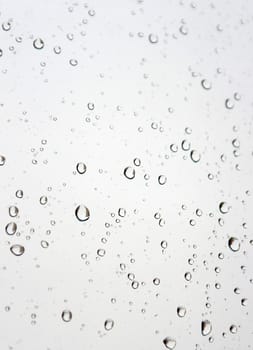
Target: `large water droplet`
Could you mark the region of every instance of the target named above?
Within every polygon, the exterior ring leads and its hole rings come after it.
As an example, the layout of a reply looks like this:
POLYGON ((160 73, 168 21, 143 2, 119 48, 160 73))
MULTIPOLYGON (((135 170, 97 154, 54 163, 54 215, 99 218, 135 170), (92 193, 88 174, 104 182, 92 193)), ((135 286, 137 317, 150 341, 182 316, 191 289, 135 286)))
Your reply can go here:
POLYGON ((104 323, 104 327, 106 331, 110 331, 113 327, 114 325, 114 321, 111 319, 107 319, 104 323))
POLYGON ((240 243, 238 239, 234 237, 230 237, 232 238, 229 238, 228 243, 229 248, 234 252, 235 252, 239 251, 240 247, 240 243))
POLYGON ((25 250, 24 246, 17 244, 16 245, 12 245, 10 248, 10 251, 16 256, 20 256, 24 254, 25 250))
POLYGON ((129 179, 134 179, 135 175, 135 169, 129 166, 130 167, 126 167, 124 170, 124 176, 129 179))
POLYGON ((172 350, 176 347, 176 340, 170 337, 166 337, 163 341, 163 343, 167 349, 172 350))
POLYGON ((204 336, 206 336, 210 334, 212 330, 212 326, 210 321, 209 320, 205 320, 201 322, 201 334, 204 336))
POLYGON ((61 315, 63 321, 66 322, 70 322, 72 318, 72 312, 69 310, 64 310, 61 315))
POLYGON ((90 212, 88 208, 84 205, 80 205, 76 208, 75 213, 76 217, 78 220, 83 222, 86 221, 90 218, 90 212))

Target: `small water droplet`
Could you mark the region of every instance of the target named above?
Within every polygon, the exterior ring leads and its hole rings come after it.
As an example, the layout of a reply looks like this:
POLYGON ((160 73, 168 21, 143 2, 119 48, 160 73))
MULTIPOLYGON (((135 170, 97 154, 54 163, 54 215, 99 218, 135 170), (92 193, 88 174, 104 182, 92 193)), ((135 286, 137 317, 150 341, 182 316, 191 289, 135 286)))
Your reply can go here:
POLYGON ((110 331, 114 326, 114 321, 111 319, 107 319, 104 323, 104 327, 106 331, 110 331))
POLYGON ((61 315, 63 321, 66 322, 70 322, 72 318, 72 312, 69 310, 64 310, 61 315))
POLYGON ((201 157, 200 153, 198 151, 194 150, 192 150, 190 154, 190 156, 192 160, 192 161, 196 163, 200 161, 201 157))
POLYGON ((119 208, 118 211, 118 215, 121 217, 125 217, 126 213, 126 210, 123 208, 119 208))
POLYGON ((47 203, 48 199, 46 196, 41 196, 39 202, 40 200, 40 204, 42 205, 45 205, 47 203))
POLYGON ((10 206, 9 209, 9 216, 14 217, 16 217, 18 215, 19 211, 19 209, 15 206, 10 206))
POLYGON ((234 102, 230 99, 229 98, 225 100, 225 106, 226 108, 231 110, 232 109, 234 108, 234 102))
POLYGON ((164 175, 160 175, 158 178, 158 182, 160 185, 164 185, 167 181, 167 177, 164 175))
POLYGON ((39 49, 39 50, 44 48, 44 41, 40 38, 36 38, 33 42, 33 46, 35 49, 39 49))
POLYGON ((226 214, 228 213, 230 209, 229 205, 225 202, 221 202, 219 205, 219 209, 222 214, 226 214))
POLYGON ((237 332, 237 326, 235 325, 231 325, 230 327, 230 331, 232 334, 236 334, 237 332))
POLYGON ((16 233, 17 229, 17 224, 15 222, 11 222, 7 224, 5 228, 6 233, 9 235, 14 235, 16 233))
POLYGON ((76 169, 79 174, 83 174, 85 173, 87 169, 86 165, 82 162, 79 162, 78 164, 77 162, 76 169))
POLYGON ((5 164, 6 158, 2 155, 0 155, 0 166, 3 166, 5 164))
POLYGON ((5 21, 7 22, 2 23, 2 29, 5 31, 9 31, 11 28, 11 22, 9 21, 5 21))
POLYGON ((124 170, 124 176, 129 179, 134 179, 135 177, 135 169, 129 166, 130 167, 126 167, 124 170))
POLYGON ((148 38, 150 43, 154 44, 158 43, 159 39, 157 35, 155 34, 151 34, 153 33, 149 34, 148 38))
POLYGON ((84 205, 80 205, 76 208, 75 213, 75 215, 78 220, 83 222, 88 220, 90 217, 90 212, 88 208, 84 205))
POLYGON ((212 87, 211 81, 210 83, 207 79, 203 79, 201 82, 202 87, 206 90, 210 90, 212 87))
POLYGON ((186 25, 181 25, 183 26, 180 26, 179 30, 182 35, 187 35, 188 33, 188 27, 187 29, 186 25))
POLYGON ((177 307, 177 315, 181 318, 185 316, 186 314, 186 308, 182 306, 178 306, 180 307, 177 307))
POLYGON ((20 199, 23 198, 23 191, 21 190, 17 190, 16 193, 16 197, 20 199))

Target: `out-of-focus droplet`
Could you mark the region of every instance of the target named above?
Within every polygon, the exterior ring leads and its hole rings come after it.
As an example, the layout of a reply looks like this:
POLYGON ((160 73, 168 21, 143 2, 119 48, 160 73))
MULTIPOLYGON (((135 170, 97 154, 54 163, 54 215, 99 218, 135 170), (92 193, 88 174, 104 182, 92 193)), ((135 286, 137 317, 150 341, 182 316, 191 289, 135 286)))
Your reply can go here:
POLYGON ((19 209, 15 206, 10 206, 9 209, 9 216, 14 217, 16 217, 18 215, 19 211, 19 209))
POLYGON ((222 214, 226 214, 228 213, 230 209, 229 205, 225 202, 221 202, 219 205, 219 209, 222 214))
POLYGON ((163 343, 167 349, 172 350, 176 347, 176 340, 170 337, 167 337, 163 339, 163 343))
POLYGON ((40 200, 40 204, 42 205, 45 205, 47 203, 48 199, 46 196, 41 196, 39 202, 40 200))
POLYGON ((233 334, 236 334, 237 332, 237 326, 235 325, 231 325, 229 330, 231 330, 229 331, 233 334))
POLYGON ((180 26, 179 30, 182 35, 187 35, 189 31, 186 25, 181 25, 183 26, 180 26))
POLYGON ((192 160, 192 161, 196 163, 200 161, 201 157, 200 153, 198 151, 194 150, 192 150, 190 154, 190 156, 192 160))
POLYGON ((87 168, 85 164, 86 163, 80 162, 78 164, 77 162, 76 169, 79 174, 84 174, 86 172, 87 168))
POLYGON ((7 22, 2 23, 2 29, 5 31, 9 31, 11 28, 11 22, 9 21, 5 21, 7 22))
POLYGON ((225 100, 225 107, 230 110, 234 108, 234 102, 230 99, 229 98, 225 100))
POLYGON ((44 41, 40 38, 36 38, 33 42, 33 46, 35 49, 39 49, 39 50, 44 48, 44 41))
POLYGON ((160 175, 158 178, 158 182, 160 185, 164 185, 167 181, 167 177, 164 175, 160 175))
POLYGON ((54 50, 55 54, 60 54, 61 52, 61 47, 59 46, 55 46, 53 50, 54 50))
POLYGON ((134 179, 135 177, 135 169, 129 166, 130 167, 126 167, 124 170, 124 176, 129 179, 134 179))
POLYGON ((87 106, 90 111, 94 110, 95 106, 94 103, 90 102, 87 104, 87 106))
POLYGON ((210 321, 209 320, 205 320, 201 322, 201 334, 204 336, 206 336, 210 334, 212 330, 212 326, 210 321))
POLYGON ((203 79, 201 82, 202 87, 206 90, 210 90, 212 88, 212 84, 206 79, 203 79))
POLYGON ((158 43, 159 40, 158 35, 152 33, 150 34, 149 34, 148 38, 150 43, 154 44, 158 43))
POLYGON ((3 166, 5 164, 6 158, 2 155, 0 155, 0 166, 3 166))
POLYGON ((90 217, 90 212, 88 208, 84 205, 80 205, 76 208, 75 213, 75 215, 78 220, 83 222, 88 220, 90 217))
POLYGON ((119 208, 118 211, 118 215, 121 217, 125 217, 126 213, 126 210, 123 208, 119 208))
POLYGON ((104 327, 106 331, 110 331, 114 326, 114 321, 111 319, 107 319, 104 323, 104 327))
POLYGON ((20 256, 24 254, 25 250, 24 246, 18 244, 14 244, 16 245, 13 245, 10 247, 10 251, 16 256, 20 256))
POLYGON ((70 322, 72 319, 72 312, 69 310, 64 310, 61 315, 62 320, 65 322, 70 322))
POLYGON ((75 59, 70 59, 69 62, 72 67, 73 65, 73 67, 78 65, 78 61, 75 59))
POLYGON ((14 235, 16 233, 17 229, 17 224, 15 222, 11 222, 7 224, 5 228, 6 233, 9 235, 14 235))
POLYGON ((186 315, 186 308, 182 306, 178 306, 180 307, 177 307, 177 315, 182 318, 186 315))
POLYGON ((230 237, 232 238, 229 238, 228 243, 229 248, 234 252, 235 252, 239 251, 240 247, 240 243, 238 239, 234 237, 230 237))

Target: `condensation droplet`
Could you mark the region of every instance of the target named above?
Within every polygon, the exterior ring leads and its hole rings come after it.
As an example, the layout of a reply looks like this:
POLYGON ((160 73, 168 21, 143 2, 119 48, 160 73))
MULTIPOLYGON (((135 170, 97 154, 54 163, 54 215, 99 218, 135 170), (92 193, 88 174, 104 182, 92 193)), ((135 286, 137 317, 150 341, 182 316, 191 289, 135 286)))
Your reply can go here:
POLYGON ((240 243, 238 239, 234 237, 230 237, 232 238, 229 238, 228 243, 229 248, 234 252, 235 252, 239 251, 240 247, 240 243))
POLYGON ((13 245, 10 247, 10 251, 16 256, 20 256, 24 254, 25 250, 24 246, 18 244, 14 244, 16 245, 13 245))
POLYGON ((45 205, 47 203, 48 199, 46 196, 41 196, 39 201, 41 205, 45 205))
POLYGON ((75 213, 75 215, 78 220, 83 222, 88 220, 90 217, 90 212, 88 208, 84 205, 80 205, 76 208, 75 213))
POLYGON ((210 90, 212 88, 212 84, 206 79, 203 79, 201 82, 202 87, 206 90, 210 90))
POLYGON ((106 331, 110 331, 114 326, 114 321, 111 319, 107 319, 104 323, 104 327, 106 331))
POLYGON ((130 167, 126 167, 124 170, 124 176, 129 179, 134 179, 135 177, 135 169, 129 166, 130 167))
POLYGON ((206 336, 210 334, 212 330, 212 326, 210 321, 209 320, 205 320, 201 322, 201 334, 204 336, 206 336))
POLYGON ((66 322, 70 322, 72 319, 72 312, 69 310, 64 310, 61 315, 63 321, 66 322))
POLYGON ((15 206, 10 206, 9 209, 9 216, 14 217, 16 217, 18 215, 19 211, 19 209, 15 206))
POLYGON ((159 39, 157 35, 155 34, 151 34, 153 33, 149 34, 148 38, 150 43, 154 44, 158 43, 159 39))
POLYGON ((5 164, 6 158, 2 155, 0 155, 0 166, 3 166, 5 164))
POLYGON ((234 102, 230 99, 229 98, 225 100, 225 107, 230 110, 234 108, 234 102))
POLYGON ((192 160, 192 161, 196 163, 200 161, 201 157, 200 153, 198 151, 194 150, 192 150, 190 154, 190 156, 192 160))
POLYGON ((163 343, 167 349, 172 350, 176 347, 176 340, 170 337, 167 337, 163 339, 163 343))
POLYGON ((33 46, 35 49, 39 49, 39 50, 44 48, 44 41, 40 38, 36 38, 33 42, 33 46))
POLYGON ((85 164, 86 163, 80 162, 78 164, 77 162, 76 169, 79 174, 84 174, 86 172, 87 168, 85 164))
POLYGON ((17 229, 17 224, 15 222, 11 222, 7 224, 5 228, 6 233, 9 235, 14 235, 16 233, 17 229))
POLYGON ((160 175, 158 178, 158 182, 160 185, 164 185, 167 181, 167 177, 164 175, 160 175))
POLYGON ((229 205, 225 202, 221 202, 219 205, 219 209, 222 214, 226 214, 228 213, 230 209, 229 205))
POLYGON ((177 307, 177 315, 181 318, 183 318, 186 314, 186 308, 182 306, 178 306, 180 307, 177 307))

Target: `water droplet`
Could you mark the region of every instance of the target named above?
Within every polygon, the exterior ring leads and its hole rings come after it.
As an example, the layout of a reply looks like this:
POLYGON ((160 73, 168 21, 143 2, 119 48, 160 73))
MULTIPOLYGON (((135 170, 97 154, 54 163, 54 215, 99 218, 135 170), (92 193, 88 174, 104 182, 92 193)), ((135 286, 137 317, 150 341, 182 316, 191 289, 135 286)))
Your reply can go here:
POLYGON ((230 209, 229 205, 225 202, 221 202, 219 205, 219 209, 222 214, 224 214, 228 213, 230 209))
POLYGON ((158 278, 154 278, 153 280, 153 284, 157 286, 160 284, 160 279, 158 278))
POLYGON ((78 164, 77 162, 76 169, 79 174, 83 174, 85 173, 87 169, 86 165, 82 162, 79 162, 78 164))
POLYGON ((75 213, 75 215, 78 220, 83 222, 88 220, 90 217, 90 212, 88 208, 84 205, 80 205, 76 208, 75 213))
POLYGON ((160 175, 158 178, 158 182, 160 185, 164 185, 167 181, 167 177, 164 175, 160 175))
POLYGON ((124 176, 129 179, 134 179, 135 177, 135 169, 129 166, 130 167, 126 167, 124 170, 124 176))
POLYGON ((186 272, 184 276, 186 281, 190 281, 192 278, 192 276, 190 272, 186 272))
POLYGON ((11 222, 7 224, 5 228, 6 233, 9 235, 14 235, 16 233, 17 229, 17 224, 15 222, 11 222))
POLYGON ((33 42, 33 46, 35 49, 39 49, 39 50, 44 48, 44 41, 40 38, 36 38, 33 42))
POLYGON ((72 312, 69 310, 64 310, 61 315, 63 321, 66 322, 70 322, 72 318, 72 312))
POLYGON ((49 244, 47 241, 43 240, 41 242, 41 247, 44 248, 48 248, 49 244))
POLYGON ((114 326, 114 321, 111 319, 107 319, 104 323, 104 327, 106 331, 110 331, 114 326))
POLYGON ((234 98, 236 101, 240 101, 241 99, 241 95, 239 93, 235 92, 234 94, 234 98))
POLYGON ((134 161, 133 161, 135 166, 140 166, 141 164, 141 160, 139 158, 135 158, 134 161))
POLYGON ((237 326, 235 325, 231 325, 230 327, 230 331, 232 334, 236 334, 237 332, 237 326))
POLYGON ((16 193, 16 197, 20 199, 23 198, 23 191, 21 190, 17 190, 16 193))
POLYGON ((5 164, 6 158, 2 155, 0 155, 0 166, 3 166, 5 164))
POLYGON ((126 210, 123 208, 119 208, 118 211, 118 215, 121 217, 125 217, 126 213, 126 210))
POLYGON ((14 244, 16 245, 13 245, 10 247, 10 251, 16 256, 20 256, 24 254, 25 250, 24 246, 18 244, 14 244))
POLYGON ((189 141, 185 140, 183 140, 181 144, 182 150, 186 151, 190 150, 191 145, 189 141))
POLYGON ((201 334, 204 336, 206 336, 210 334, 212 330, 212 326, 210 321, 209 320, 205 320, 201 322, 201 334))
POLYGON ((240 247, 240 243, 238 239, 234 237, 230 237, 232 238, 229 238, 228 243, 229 248, 234 252, 235 252, 239 251, 240 247))
POLYGON ((98 249, 97 251, 97 255, 101 257, 105 256, 106 252, 104 249, 98 249))
POLYGON ((167 349, 172 350, 176 347, 176 340, 170 337, 166 337, 163 341, 163 343, 167 349))
POLYGON ((10 206, 9 209, 9 216, 14 217, 16 217, 18 215, 19 211, 17 207, 15 206, 10 206))
POLYGON ((90 102, 87 104, 88 109, 92 111, 92 109, 93 111, 95 107, 94 103, 90 102))
POLYGON ((194 150, 192 150, 190 154, 190 156, 192 160, 192 161, 196 163, 200 161, 201 157, 200 153, 198 151, 194 150))
POLYGON ((150 43, 154 44, 158 43, 159 39, 157 35, 155 34, 151 34, 153 33, 149 34, 148 38, 150 43))
POLYGON ((48 199, 46 196, 41 196, 39 202, 40 200, 40 204, 42 205, 45 205, 47 203, 48 199))
POLYGON ((225 100, 225 107, 228 109, 233 109, 234 107, 234 102, 230 99, 229 98, 225 100))
POLYGON ((9 21, 5 21, 7 22, 2 23, 2 29, 5 31, 9 31, 11 28, 11 22, 9 21))
POLYGON ((188 28, 184 25, 182 25, 179 29, 180 33, 183 35, 187 35, 188 33, 188 28))
POLYGON ((177 315, 182 318, 183 317, 186 315, 186 308, 182 306, 178 306, 180 307, 177 307, 177 315))
POLYGON ((55 54, 60 54, 62 49, 61 48, 60 46, 55 46, 53 50, 54 50, 55 54))
POLYGON ((69 62, 71 66, 77 66, 78 65, 78 61, 75 59, 70 59, 69 62))
POLYGON ((210 83, 207 79, 203 79, 201 82, 202 87, 206 90, 210 90, 212 87, 211 81, 210 83))

